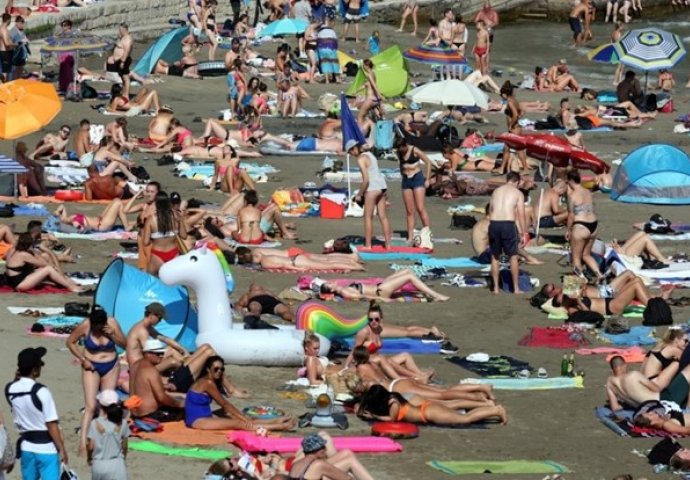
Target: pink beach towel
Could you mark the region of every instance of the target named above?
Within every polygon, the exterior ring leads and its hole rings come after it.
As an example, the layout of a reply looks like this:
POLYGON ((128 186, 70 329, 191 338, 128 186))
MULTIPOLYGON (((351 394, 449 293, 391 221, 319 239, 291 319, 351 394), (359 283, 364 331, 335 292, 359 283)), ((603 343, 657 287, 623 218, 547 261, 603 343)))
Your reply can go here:
MULTIPOLYGON (((261 437, 252 432, 242 431, 231 431, 227 433, 228 441, 248 452, 256 452, 263 451, 283 453, 296 453, 301 447, 302 437, 261 437)), ((336 450, 348 449, 354 452, 400 452, 404 449, 401 444, 386 437, 364 436, 341 437, 335 436, 333 438, 336 450)))
POLYGON ((565 349, 575 349, 581 346, 589 344, 589 341, 583 337, 581 333, 573 331, 560 327, 532 327, 529 333, 519 341, 519 345, 525 346, 554 348, 565 349))

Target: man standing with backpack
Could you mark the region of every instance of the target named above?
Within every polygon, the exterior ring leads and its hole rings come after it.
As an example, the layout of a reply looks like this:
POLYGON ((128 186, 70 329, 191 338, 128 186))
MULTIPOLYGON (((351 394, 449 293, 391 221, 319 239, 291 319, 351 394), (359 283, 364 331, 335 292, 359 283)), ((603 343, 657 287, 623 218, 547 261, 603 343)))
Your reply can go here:
POLYGON ((56 406, 51 393, 48 388, 36 382, 40 376, 46 349, 42 347, 24 349, 18 354, 17 379, 5 386, 5 396, 11 408, 15 424, 19 432, 16 456, 20 459, 23 480, 54 480, 60 478, 61 462, 67 465, 68 459, 59 425, 56 406))

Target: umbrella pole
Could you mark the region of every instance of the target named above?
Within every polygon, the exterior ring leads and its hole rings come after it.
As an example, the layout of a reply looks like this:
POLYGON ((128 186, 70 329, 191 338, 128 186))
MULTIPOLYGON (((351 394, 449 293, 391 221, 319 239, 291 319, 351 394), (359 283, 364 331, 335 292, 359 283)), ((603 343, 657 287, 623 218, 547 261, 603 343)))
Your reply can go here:
POLYGON ((351 187, 350 166, 350 156, 349 151, 346 155, 347 180, 348 198, 348 206, 350 201, 352 195, 351 191, 351 187))
POLYGON ((18 197, 18 175, 16 172, 14 175, 14 198, 17 199, 18 197))
POLYGON ((543 200, 544 191, 543 187, 540 191, 538 206, 535 217, 536 222, 536 226, 535 241, 538 246, 538 241, 540 228, 539 223, 539 218, 538 218, 540 213, 543 200))

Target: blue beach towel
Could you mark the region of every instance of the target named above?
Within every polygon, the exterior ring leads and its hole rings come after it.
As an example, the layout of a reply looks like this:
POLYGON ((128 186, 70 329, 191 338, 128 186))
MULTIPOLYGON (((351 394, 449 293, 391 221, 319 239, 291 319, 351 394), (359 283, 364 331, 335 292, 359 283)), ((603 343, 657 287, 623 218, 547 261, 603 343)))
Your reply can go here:
POLYGON ((443 267, 446 268, 482 268, 486 266, 472 260, 470 257, 453 257, 451 258, 430 258, 422 260, 422 266, 427 269, 443 267))
POLYGON ((651 335, 653 328, 644 326, 632 326, 629 333, 611 335, 613 334, 600 333, 602 338, 614 345, 621 346, 654 345, 658 341, 653 337, 651 335))
MULTIPOLYGON (((441 343, 423 343, 420 339, 410 338, 383 338, 382 348, 379 351, 379 353, 386 354, 394 354, 406 352, 417 354, 439 354, 441 343)), ((354 345, 354 337, 350 337, 343 340, 348 344, 351 350, 354 345)))
POLYGON ((395 260, 410 261, 425 261, 432 258, 431 254, 408 252, 384 252, 380 253, 364 252, 358 252, 359 258, 365 261, 391 261, 395 260))

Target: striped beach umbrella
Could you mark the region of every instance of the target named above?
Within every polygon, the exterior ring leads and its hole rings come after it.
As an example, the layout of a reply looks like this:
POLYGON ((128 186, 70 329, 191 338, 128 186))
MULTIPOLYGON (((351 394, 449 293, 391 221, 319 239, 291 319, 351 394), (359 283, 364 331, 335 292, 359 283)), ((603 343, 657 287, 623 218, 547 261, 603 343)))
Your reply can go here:
POLYGON ((646 72, 672 68, 682 60, 687 53, 681 38, 677 35, 657 28, 647 28, 628 31, 614 46, 620 62, 626 65, 646 72))
POLYGON ((404 58, 423 63, 438 65, 463 65, 467 63, 465 57, 459 53, 459 51, 451 48, 438 46, 424 45, 423 44, 408 50, 403 53, 404 58))
POLYGON ((28 169, 15 160, 9 157, 0 154, 0 175, 6 174, 10 174, 14 176, 14 196, 17 197, 17 191, 18 187, 17 176, 18 174, 22 174, 28 172, 28 169))
POLYGON ((618 54, 614 43, 609 43, 594 48, 590 50, 587 54, 588 59, 595 62, 611 64, 619 64, 619 59, 618 54))

